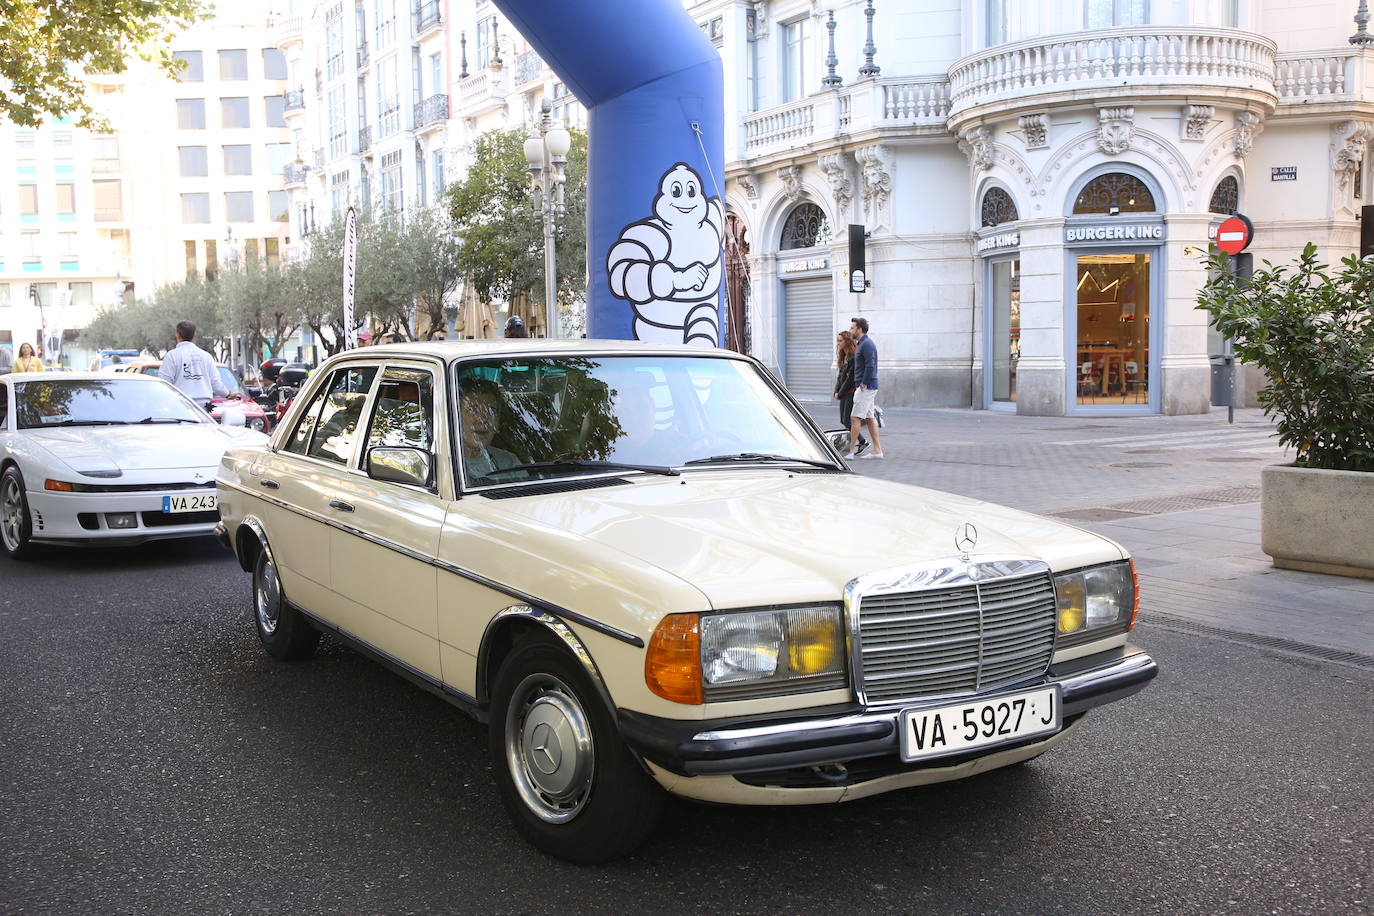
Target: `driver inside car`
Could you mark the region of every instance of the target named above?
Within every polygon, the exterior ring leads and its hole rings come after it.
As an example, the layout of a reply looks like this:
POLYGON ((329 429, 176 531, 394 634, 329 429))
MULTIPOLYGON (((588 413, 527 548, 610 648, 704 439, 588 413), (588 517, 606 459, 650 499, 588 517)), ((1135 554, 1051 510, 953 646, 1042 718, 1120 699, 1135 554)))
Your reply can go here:
POLYGON ((488 483, 487 478, 493 471, 513 466, 520 462, 513 453, 492 445, 492 441, 499 429, 499 419, 504 396, 498 385, 488 379, 472 378, 463 380, 460 397, 464 469, 469 483, 488 483))

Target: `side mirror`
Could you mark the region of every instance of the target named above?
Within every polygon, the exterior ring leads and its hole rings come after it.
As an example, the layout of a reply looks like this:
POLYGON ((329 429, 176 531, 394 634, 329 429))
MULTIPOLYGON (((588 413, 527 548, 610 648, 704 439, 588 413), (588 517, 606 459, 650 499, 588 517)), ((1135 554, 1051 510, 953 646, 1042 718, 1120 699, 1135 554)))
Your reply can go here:
POLYGON ((367 452, 367 470, 369 477, 374 479, 423 487, 429 486, 430 480, 432 456, 425 450, 409 447, 374 447, 367 452))
POLYGON ((242 427, 246 425, 246 416, 243 410, 239 408, 226 405, 221 410, 220 424, 227 426, 231 426, 242 427))

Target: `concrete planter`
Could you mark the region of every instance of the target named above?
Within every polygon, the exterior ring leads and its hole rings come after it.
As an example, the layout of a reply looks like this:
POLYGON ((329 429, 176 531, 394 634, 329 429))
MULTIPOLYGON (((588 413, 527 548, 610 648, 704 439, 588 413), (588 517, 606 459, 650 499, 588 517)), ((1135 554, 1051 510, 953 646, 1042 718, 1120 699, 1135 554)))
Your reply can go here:
POLYGON ((1288 465, 1272 465, 1261 469, 1262 550, 1272 557, 1276 567, 1374 579, 1374 472, 1312 469, 1288 465))

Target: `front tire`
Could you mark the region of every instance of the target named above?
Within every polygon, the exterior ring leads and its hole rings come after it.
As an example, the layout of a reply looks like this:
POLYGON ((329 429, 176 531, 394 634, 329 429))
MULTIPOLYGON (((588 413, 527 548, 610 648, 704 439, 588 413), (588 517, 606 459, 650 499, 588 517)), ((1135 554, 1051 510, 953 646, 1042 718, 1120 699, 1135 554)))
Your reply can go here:
POLYGON ((0 545, 9 557, 21 560, 31 552, 32 522, 28 507, 25 487, 22 475, 17 466, 10 465, 0 476, 0 545))
POLYGON ((518 646, 501 667, 494 686, 489 729, 489 748, 502 801, 520 833, 545 853, 578 864, 597 864, 625 856, 641 845, 656 826, 664 806, 664 793, 627 749, 585 670, 560 647, 541 641, 518 646))
POLYGON ((275 565, 268 551, 264 548, 259 550, 254 569, 252 586, 254 621, 259 638, 268 654, 281 660, 289 661, 305 659, 314 654, 321 634, 303 615, 286 601, 275 565))

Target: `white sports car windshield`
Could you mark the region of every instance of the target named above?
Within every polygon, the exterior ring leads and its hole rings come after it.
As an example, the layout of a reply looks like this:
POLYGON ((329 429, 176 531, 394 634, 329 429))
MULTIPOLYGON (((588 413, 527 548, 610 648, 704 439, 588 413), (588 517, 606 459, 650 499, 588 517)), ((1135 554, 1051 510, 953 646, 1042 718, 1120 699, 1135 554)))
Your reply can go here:
POLYGON ((751 363, 720 357, 611 355, 592 357, 543 357, 466 362, 458 368, 463 468, 467 484, 479 486, 569 476, 609 470, 639 470, 672 474, 685 467, 795 462, 833 467, 835 462, 804 423, 751 363))
POLYGON ((135 379, 107 379, 39 380, 16 383, 16 411, 17 429, 27 429, 78 426, 209 422, 207 418, 169 386, 135 379))

